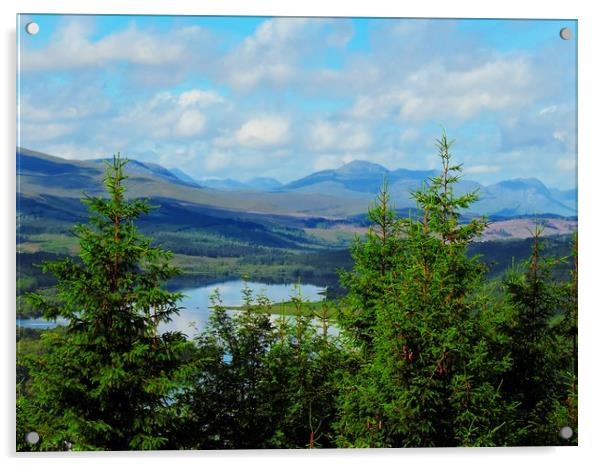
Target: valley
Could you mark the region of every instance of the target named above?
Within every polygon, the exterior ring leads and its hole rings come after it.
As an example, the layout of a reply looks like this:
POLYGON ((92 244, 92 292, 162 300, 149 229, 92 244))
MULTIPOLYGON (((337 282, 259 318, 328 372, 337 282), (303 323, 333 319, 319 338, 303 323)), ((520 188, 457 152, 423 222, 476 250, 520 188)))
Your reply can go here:
MULTIPOLYGON (((328 297, 339 297, 345 292, 340 288, 338 270, 351 268, 352 263, 349 248, 354 239, 365 234, 369 225, 366 212, 386 176, 399 216, 421 215, 409 208, 410 192, 435 172, 402 170, 388 171, 383 167, 365 162, 353 162, 337 170, 322 171, 288 184, 275 183, 266 179, 254 181, 256 187, 210 187, 205 187, 179 170, 170 171, 159 165, 131 161, 128 165, 127 196, 132 197, 148 197, 156 208, 137 223, 142 232, 173 253, 173 263, 182 269, 183 274, 168 284, 173 289, 202 286, 243 277, 262 283, 293 283, 297 281, 326 288, 328 297)), ((18 294, 50 287, 54 283, 35 266, 44 260, 78 255, 78 242, 72 231, 73 224, 86 221, 87 211, 81 200, 85 195, 101 195, 103 173, 101 160, 74 161, 20 148, 18 172, 17 225, 18 294)), ((489 206, 489 225, 479 242, 472 245, 472 253, 481 255, 490 267, 490 276, 500 276, 514 260, 522 260, 529 255, 531 233, 536 219, 545 226, 544 233, 552 251, 566 255, 571 234, 577 227, 577 215, 563 216, 557 212, 576 214, 576 198, 572 202, 570 193, 550 190, 538 182, 500 183, 503 187, 488 188, 483 205, 489 206), (504 191, 497 199, 490 194, 505 187, 513 196, 504 191), (510 199, 514 204, 514 215, 506 215, 510 199)), ((464 220, 486 214, 478 210, 463 213, 464 220)), ((19 303, 19 315, 32 315, 33 311, 19 303)), ((474 188, 475 182, 465 181, 462 189, 474 188)))

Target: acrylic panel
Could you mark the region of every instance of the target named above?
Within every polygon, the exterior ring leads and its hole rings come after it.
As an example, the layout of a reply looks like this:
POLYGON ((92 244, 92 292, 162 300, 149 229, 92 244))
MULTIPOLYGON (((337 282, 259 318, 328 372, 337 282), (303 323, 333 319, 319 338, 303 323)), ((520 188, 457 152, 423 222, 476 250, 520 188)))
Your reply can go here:
POLYGON ((353 448, 577 445, 577 20, 60 15, 28 14, 17 16, 17 379, 17 451, 353 448))

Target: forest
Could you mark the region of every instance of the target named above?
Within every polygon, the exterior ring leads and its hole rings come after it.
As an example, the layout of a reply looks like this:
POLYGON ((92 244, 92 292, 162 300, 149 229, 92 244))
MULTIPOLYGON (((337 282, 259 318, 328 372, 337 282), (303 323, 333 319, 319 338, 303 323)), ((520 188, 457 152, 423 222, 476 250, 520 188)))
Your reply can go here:
MULTIPOLYGON (((444 132, 437 142, 440 171, 412 195, 417 208, 407 217, 395 210, 386 180, 369 210, 367 235, 357 236, 346 254, 315 251, 314 259, 331 260, 333 266, 349 262, 337 271, 338 293, 317 305, 308 305, 300 291, 291 296, 287 313, 273 314, 273 303, 264 295, 242 288, 243 305, 234 311, 226 307, 217 291, 212 297, 212 312, 207 327, 190 339, 176 331, 160 332, 157 327, 178 314, 182 293, 165 286, 182 274, 172 250, 182 246, 165 231, 159 241, 138 229, 154 208, 146 199, 126 197, 127 160, 117 156, 106 165, 105 185, 107 197, 89 196, 82 200, 88 211, 88 221, 74 226, 78 255, 40 253, 22 266, 33 270, 41 260, 41 274, 20 284, 29 314, 65 320, 67 325, 41 331, 17 328, 17 451, 204 449, 454 447, 578 445, 577 290, 578 276, 577 233, 572 236, 570 252, 542 236, 543 222, 533 229, 527 258, 494 270, 481 254, 484 243, 477 243, 489 223, 486 217, 465 218, 460 214, 479 198, 477 192, 458 194, 454 189, 461 179, 463 166, 454 163, 450 141, 444 132), (37 285, 52 286, 53 293, 37 292, 37 285), (40 435, 37 443, 26 441, 31 431, 40 435), (571 427, 572 436, 560 436, 562 427, 571 427)), ((241 271, 283 260, 258 246, 254 260, 247 259, 241 271)), ((211 248, 196 236, 185 247, 211 248)), ((305 255, 294 274, 315 263, 305 255)), ((214 246, 235 252, 230 246, 221 244, 214 246)), ((495 255, 512 255, 501 248, 495 255)))

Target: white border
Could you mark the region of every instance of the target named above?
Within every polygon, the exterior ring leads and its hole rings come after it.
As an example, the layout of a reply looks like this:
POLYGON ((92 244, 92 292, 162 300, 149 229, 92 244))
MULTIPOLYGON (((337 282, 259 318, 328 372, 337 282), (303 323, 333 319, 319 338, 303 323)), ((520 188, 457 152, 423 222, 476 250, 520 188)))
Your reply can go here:
MULTIPOLYGON (((360 451, 220 452, 180 452, 81 454, 44 454, 44 459, 51 465, 84 460, 94 464, 107 460, 139 464, 149 460, 163 464, 176 461, 188 464, 199 462, 261 464, 300 464, 309 461, 325 464, 335 461, 357 464, 373 461, 390 464, 411 463, 422 465, 437 464, 479 464, 540 463, 565 465, 594 463, 602 419, 599 400, 601 363, 600 338, 602 312, 599 294, 600 287, 597 272, 602 264, 600 253, 601 216, 601 146, 597 139, 600 129, 601 44, 602 17, 596 13, 594 1, 565 1, 527 2, 523 0, 508 0, 493 2, 468 0, 438 1, 425 0, 394 3, 390 0, 348 0, 344 1, 306 0, 295 2, 256 0, 189 1, 173 0, 168 2, 123 0, 107 5, 107 0, 52 0, 3 0, 0 4, 2 51, 2 108, 0 114, 2 133, 2 195, 0 204, 2 223, 2 280, 3 318, 4 368, 1 424, 3 452, 10 465, 18 460, 14 453, 14 377, 15 211, 15 35, 16 13, 64 13, 163 14, 334 16, 468 17, 493 18, 552 18, 579 19, 579 200, 580 260, 580 365, 581 369, 580 412, 580 447, 574 448, 454 449, 360 451)), ((34 457, 20 455, 27 465, 34 457)))

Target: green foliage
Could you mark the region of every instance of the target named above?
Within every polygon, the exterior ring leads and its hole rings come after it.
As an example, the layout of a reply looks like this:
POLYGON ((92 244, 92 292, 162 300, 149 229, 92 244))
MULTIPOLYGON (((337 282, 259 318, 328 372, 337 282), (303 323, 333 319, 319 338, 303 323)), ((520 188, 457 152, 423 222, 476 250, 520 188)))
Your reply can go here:
POLYGON ((276 390, 274 408, 281 413, 277 418, 274 433, 270 441, 270 448, 303 448, 334 447, 334 438, 332 423, 335 417, 335 398, 338 392, 338 385, 336 375, 345 365, 345 355, 337 343, 337 339, 329 335, 328 304, 324 303, 322 308, 314 314, 315 320, 304 312, 303 300, 299 288, 291 300, 296 310, 292 318, 282 314, 277 323, 278 337, 270 352, 268 360, 273 386, 276 390))
POLYGON ((339 352, 329 335, 318 335, 316 328, 302 311, 302 298, 299 293, 291 298, 298 306, 298 312, 294 317, 282 316, 273 324, 265 311, 272 303, 263 295, 254 298, 250 289, 243 289, 243 310, 230 315, 223 306, 218 291, 213 296, 213 310, 206 329, 196 340, 197 346, 197 369, 191 374, 192 386, 178 395, 176 404, 180 414, 180 447, 200 449, 237 448, 295 448, 332 446, 330 424, 334 415, 334 397, 337 391, 332 372, 339 368, 339 352))
POLYGON ((152 245, 151 240, 138 233, 134 220, 150 211, 151 207, 143 200, 127 201, 124 196, 124 167, 127 162, 117 156, 107 166, 105 180, 109 198, 88 197, 84 200, 91 214, 88 224, 77 225, 75 231, 81 250, 78 261, 68 258, 43 264, 44 272, 53 274, 57 282, 57 295, 51 298, 38 294, 28 294, 27 300, 48 319, 62 318, 68 321, 65 333, 45 333, 42 338, 45 352, 26 361, 31 379, 27 402, 20 399, 20 406, 27 406, 28 425, 41 434, 39 449, 61 450, 68 444, 74 449, 158 449, 166 444, 170 399, 178 388, 177 375, 184 367, 182 356, 186 343, 183 335, 176 333, 160 333, 158 327, 178 311, 177 303, 181 295, 163 290, 160 285, 180 271, 168 264, 169 253, 152 245))
POLYGON ((349 292, 347 297, 348 305, 340 312, 338 320, 341 326, 349 332, 356 343, 362 346, 365 351, 371 351, 374 338, 374 324, 376 317, 376 307, 382 300, 383 295, 390 282, 395 280, 401 272, 402 262, 401 224, 390 202, 390 196, 386 179, 374 204, 368 212, 368 218, 372 223, 364 241, 357 237, 351 249, 352 257, 354 261, 353 269, 349 272, 341 271, 341 282, 348 288, 349 292))
MULTIPOLYGON (((508 337, 508 346, 513 363, 512 367, 505 376, 506 381, 505 390, 507 396, 520 404, 517 414, 520 423, 527 427, 519 442, 525 445, 555 445, 560 443, 558 433, 563 426, 570 426, 576 431, 577 421, 577 260, 576 235, 573 254, 574 268, 572 280, 562 285, 552 280, 552 269, 563 260, 542 257, 543 247, 541 236, 543 228, 538 224, 533 233, 534 240, 531 258, 520 266, 509 271, 504 282, 509 308, 508 319, 502 330, 508 337), (553 325, 553 318, 560 314, 560 322, 553 325)), ((577 436, 570 441, 576 444, 577 436)))
MULTIPOLYGON (((247 287, 243 291, 245 310, 231 318, 223 306, 218 291, 212 296, 213 310, 207 329, 197 340, 200 355, 207 360, 194 377, 199 381, 188 396, 188 401, 191 418, 186 421, 187 425, 195 425, 195 448, 257 448, 263 445, 267 437, 271 414, 270 399, 264 396, 264 383, 267 377, 265 360, 274 337, 273 327, 267 314, 250 311, 253 299, 251 290, 247 287)), ((258 297, 259 305, 268 305, 265 297, 258 297)))
MULTIPOLYGON (((80 251, 78 258, 19 253, 26 273, 19 277, 19 293, 39 289, 25 296, 29 307, 19 311, 68 321, 64 328, 43 331, 21 330, 17 336, 17 449, 21 451, 76 450, 474 446, 532 445, 577 445, 577 436, 561 440, 559 430, 567 425, 577 433, 578 382, 577 351, 577 240, 574 236, 572 259, 555 257, 569 246, 562 237, 549 240, 551 253, 545 253, 539 225, 530 241, 510 241, 493 246, 476 242, 488 223, 483 217, 464 224, 459 214, 479 198, 476 192, 457 195, 454 191, 463 167, 453 164, 446 133, 437 142, 442 171, 414 194, 416 210, 401 218, 392 206, 386 179, 368 214, 371 225, 364 240, 357 238, 351 248, 352 269, 339 272, 348 293, 341 301, 305 302, 298 288, 275 318, 273 302, 244 286, 242 306, 227 309, 216 290, 207 327, 191 341, 178 332, 162 332, 160 326, 178 312, 179 293, 167 292, 163 285, 180 271, 169 263, 172 255, 138 232, 136 221, 152 209, 146 201, 124 199, 125 161, 117 157, 107 167, 105 183, 109 198, 88 197, 84 200, 91 214, 88 223, 75 226, 80 251), (530 258, 507 272, 502 279, 486 281, 488 271, 480 252, 504 265, 515 255, 525 257, 531 244, 530 258), (51 278, 34 275, 34 260, 47 259, 42 268, 51 278), (31 446, 24 438, 31 430, 40 433, 40 442, 31 446)), ((205 274, 208 263, 233 276, 248 271, 286 278, 327 277, 326 264, 348 265, 348 252, 314 250, 306 254, 246 242, 255 235, 270 239, 271 232, 255 226, 249 237, 227 240, 191 230, 162 232, 158 240, 188 254, 202 253, 206 257, 177 256, 178 263, 194 262, 195 272, 205 274)), ((289 230, 279 232, 280 240, 301 241, 289 230)))
MULTIPOLYGON (((366 276, 361 269, 356 277, 351 277, 351 295, 357 294, 357 301, 369 302, 362 325, 373 341, 372 350, 364 353, 357 372, 348 375, 339 401, 341 414, 337 424, 340 446, 376 447, 480 445, 499 445, 509 441, 502 436, 509 431, 507 422, 514 408, 514 404, 504 402, 500 394, 501 373, 511 365, 508 358, 490 358, 491 347, 479 318, 484 304, 477 294, 485 271, 476 257, 468 258, 467 245, 482 233, 486 225, 484 220, 476 219, 467 224, 459 224, 459 210, 467 207, 477 199, 477 192, 454 196, 453 185, 459 180, 460 166, 451 165, 450 143, 444 134, 438 145, 442 166, 442 174, 431 179, 429 186, 413 194, 423 218, 389 219, 390 207, 386 196, 380 195, 381 206, 369 212, 377 225, 389 225, 387 239, 383 233, 357 246, 354 257, 360 259, 360 268, 370 267, 368 287, 361 286, 366 276), (392 259, 394 266, 376 266, 380 258, 392 259), (374 262, 362 261, 364 255, 374 258, 374 262)), ((342 323, 357 340, 357 332, 344 316, 342 323)))

